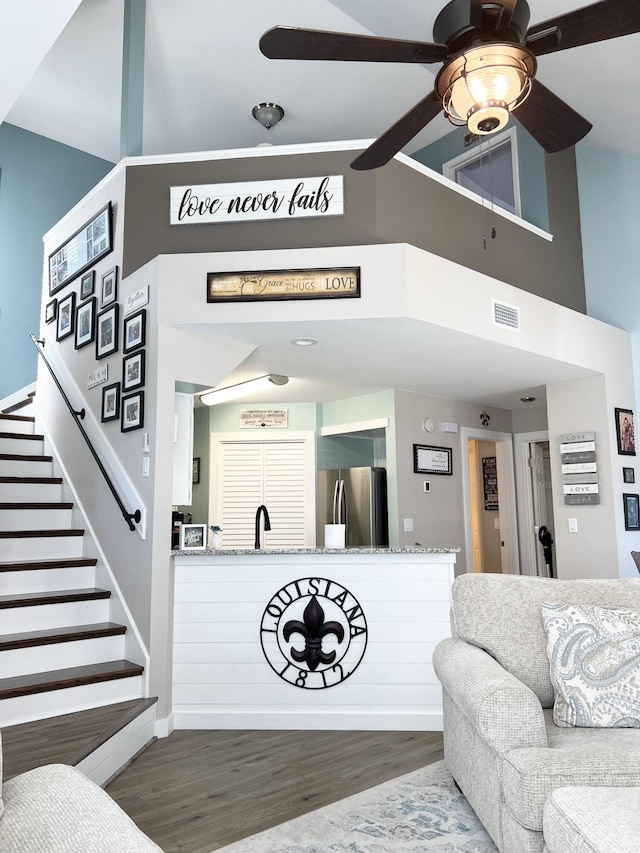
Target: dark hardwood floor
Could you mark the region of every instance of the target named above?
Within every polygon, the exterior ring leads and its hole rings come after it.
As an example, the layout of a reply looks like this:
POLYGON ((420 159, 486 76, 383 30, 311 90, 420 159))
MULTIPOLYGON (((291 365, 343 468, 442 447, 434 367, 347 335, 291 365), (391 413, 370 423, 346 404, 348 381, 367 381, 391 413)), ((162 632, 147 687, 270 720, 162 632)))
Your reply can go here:
MULTIPOLYGON (((105 788, 148 836, 167 853, 209 853, 220 847, 429 764, 442 759, 442 733, 415 732, 191 731, 181 730, 153 743, 105 788)), ((103 740, 104 734, 117 725, 122 716, 133 712, 135 702, 113 706, 2 729, 5 780, 43 763, 60 762, 72 764, 103 740)))

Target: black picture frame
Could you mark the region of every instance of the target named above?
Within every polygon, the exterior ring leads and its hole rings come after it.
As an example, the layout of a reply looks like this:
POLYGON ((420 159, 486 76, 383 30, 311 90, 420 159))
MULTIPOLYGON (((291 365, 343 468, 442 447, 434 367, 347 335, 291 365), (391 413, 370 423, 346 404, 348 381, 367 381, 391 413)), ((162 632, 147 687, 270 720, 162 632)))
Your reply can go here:
POLYGON ((202 458, 198 457, 193 458, 192 480, 192 484, 200 484, 200 462, 202 458))
POLYGON ((116 302, 117 300, 118 276, 118 267, 114 266, 101 275, 100 301, 100 307, 104 308, 116 302))
POLYGON ((121 432, 126 432, 138 429, 143 428, 144 424, 144 391, 140 390, 121 398, 121 432))
POLYGON ((640 530, 640 495, 633 493, 623 493, 624 510, 625 530, 640 530))
POLYGON ((452 475, 452 448, 417 444, 413 444, 413 453, 414 473, 426 474, 452 475))
POLYGON ((80 299, 84 300, 93 295, 95 287, 95 271, 93 269, 82 275, 80 282, 80 299))
POLYGON ((129 316, 124 319, 123 338, 123 353, 129 353, 145 345, 146 335, 146 308, 141 310, 129 316))
POLYGON ((118 351, 118 335, 119 327, 118 323, 119 309, 118 304, 115 304, 97 314, 96 341, 96 359, 101 359, 118 351))
POLYGON ((145 350, 140 350, 123 358, 122 387, 123 393, 127 393, 145 385, 145 350))
POLYGON ((112 205, 109 201, 93 218, 89 220, 48 256, 49 294, 52 295, 78 277, 113 249, 113 216, 112 205))
POLYGON ((615 408, 615 420, 618 454, 623 455, 636 456, 635 428, 634 415, 633 410, 621 408, 615 408))
POLYGON ((57 317, 57 312, 58 300, 54 299, 46 304, 45 309, 45 323, 49 324, 55 321, 57 317))
POLYGON ((635 483, 635 469, 631 467, 623 467, 622 472, 623 470, 623 483, 635 483))
POLYGON ((75 349, 77 350, 95 341, 96 321, 96 299, 93 297, 88 300, 78 305, 75 310, 76 315, 75 320, 75 349))
POLYGON ((58 302, 56 336, 57 341, 61 341, 73 334, 75 326, 75 292, 72 292, 58 302))
POLYGON ((102 393, 101 421, 103 423, 119 419, 120 415, 120 383, 116 382, 104 387, 102 393))

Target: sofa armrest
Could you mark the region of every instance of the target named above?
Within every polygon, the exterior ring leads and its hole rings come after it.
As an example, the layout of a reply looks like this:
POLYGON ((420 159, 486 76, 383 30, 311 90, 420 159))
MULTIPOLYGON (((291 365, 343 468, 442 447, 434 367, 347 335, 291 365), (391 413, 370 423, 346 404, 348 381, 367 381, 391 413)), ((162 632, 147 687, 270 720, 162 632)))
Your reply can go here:
POLYGON ((498 662, 482 649, 455 638, 449 638, 440 642, 434 651, 433 662, 436 674, 453 702, 473 725, 486 743, 499 754, 516 748, 533 747, 547 747, 547 737, 543 709, 538 699, 530 689, 503 668, 498 662))

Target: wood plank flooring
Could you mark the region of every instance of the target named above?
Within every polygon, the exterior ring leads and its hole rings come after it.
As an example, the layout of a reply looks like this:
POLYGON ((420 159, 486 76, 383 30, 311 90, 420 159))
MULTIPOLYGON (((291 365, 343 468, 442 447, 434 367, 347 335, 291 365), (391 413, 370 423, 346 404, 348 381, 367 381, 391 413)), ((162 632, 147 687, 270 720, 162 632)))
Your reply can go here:
POLYGON ((167 853, 205 853, 439 760, 443 757, 441 733, 409 732, 183 731, 155 742, 107 787, 109 793, 141 828, 167 853))

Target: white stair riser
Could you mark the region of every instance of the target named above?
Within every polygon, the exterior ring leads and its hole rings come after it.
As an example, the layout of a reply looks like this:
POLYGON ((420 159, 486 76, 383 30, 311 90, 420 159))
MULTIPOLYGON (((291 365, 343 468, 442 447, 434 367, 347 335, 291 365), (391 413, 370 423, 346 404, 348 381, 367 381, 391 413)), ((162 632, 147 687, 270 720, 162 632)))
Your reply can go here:
MULTIPOLYGON (((88 587, 95 588, 95 567, 91 566, 87 567, 76 566, 67 568, 0 572, 0 596, 60 590, 79 589, 88 587)), ((0 627, 2 623, 0 618, 0 627)))
POLYGON ((0 559, 9 562, 50 559, 76 558, 83 556, 83 536, 57 536, 55 537, 21 537, 0 539, 0 559))
POLYGON ((24 649, 6 650, 0 652, 0 678, 7 678, 30 673, 45 672, 77 666, 82 666, 124 658, 124 634, 110 637, 105 637, 39 646, 24 649))
POLYGON ((95 783, 101 786, 129 764, 131 760, 154 736, 154 732, 156 716, 156 705, 154 704, 120 730, 111 738, 91 753, 75 766, 95 783))
MULTIPOLYGON (((0 483, 0 502, 27 502, 60 501, 62 493, 62 484, 58 483, 0 483)), ((31 476, 26 474, 22 473, 18 476, 31 476)))
POLYGON ((25 509, 0 509, 0 531, 23 530, 46 530, 71 529, 72 512, 71 508, 25 509))
POLYGON ((137 699, 142 696, 142 676, 136 676, 131 678, 119 679, 88 685, 51 691, 43 693, 6 699, 0 702, 0 729, 4 727, 37 720, 54 717, 78 711, 137 699))
POLYGON ((42 439, 16 438, 5 438, 0 435, 0 454, 20 454, 32 456, 42 455, 44 443, 42 439))
POLYGON ((33 631, 49 628, 55 628, 109 621, 109 599, 104 599, 32 606, 28 607, 3 608, 0 612, 0 622, 3 634, 33 631))
POLYGON ((32 460, 8 459, 0 459, 0 476, 9 477, 21 476, 24 477, 46 477, 51 476, 52 465, 51 461, 46 459, 34 461, 32 460))
POLYGON ((0 418, 0 432, 21 433, 19 434, 33 435, 35 431, 34 426, 35 426, 33 421, 29 421, 19 420, 0 418))

